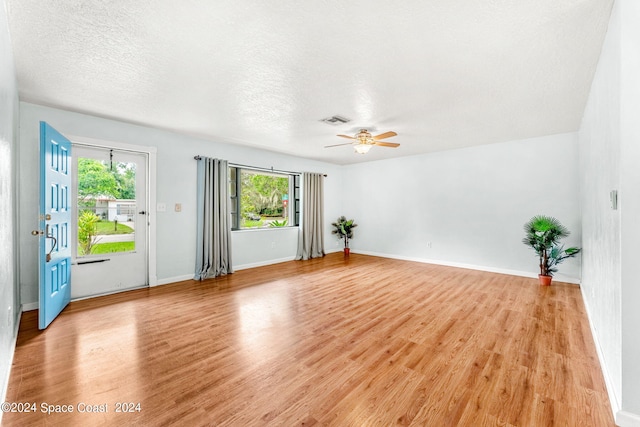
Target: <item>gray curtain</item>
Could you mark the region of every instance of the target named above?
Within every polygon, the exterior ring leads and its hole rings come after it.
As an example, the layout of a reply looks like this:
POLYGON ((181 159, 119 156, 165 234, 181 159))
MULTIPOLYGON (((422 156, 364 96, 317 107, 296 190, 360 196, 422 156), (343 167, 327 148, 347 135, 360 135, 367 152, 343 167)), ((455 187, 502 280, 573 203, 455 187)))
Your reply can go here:
POLYGON ((228 194, 228 162, 224 160, 201 157, 197 161, 197 244, 195 274, 195 279, 200 280, 211 277, 215 277, 233 272, 231 258, 231 236, 228 194))
POLYGON ((325 255, 324 248, 324 193, 323 184, 324 176, 321 174, 304 172, 302 177, 303 179, 302 204, 302 218, 298 241, 297 260, 306 260, 312 258, 322 257, 325 255))

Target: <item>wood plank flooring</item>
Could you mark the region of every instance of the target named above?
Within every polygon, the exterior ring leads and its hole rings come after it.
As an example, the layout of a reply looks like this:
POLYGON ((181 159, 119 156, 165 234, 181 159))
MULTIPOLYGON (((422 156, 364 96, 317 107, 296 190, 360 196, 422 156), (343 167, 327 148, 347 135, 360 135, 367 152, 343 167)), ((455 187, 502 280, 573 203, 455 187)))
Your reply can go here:
POLYGON ((4 413, 3 425, 119 426, 124 425, 165 426, 325 426, 614 426, 608 399, 578 285, 557 283, 545 288, 532 279, 352 254, 346 261, 341 254, 332 254, 322 259, 293 262, 241 271, 229 276, 202 282, 189 281, 72 303, 44 333, 37 330, 36 311, 23 314, 7 397, 8 402, 35 403, 35 413, 4 413), (71 405, 73 413, 42 413, 42 409, 63 410, 43 405, 71 405), (134 412, 116 412, 118 403, 139 403, 139 407, 121 407, 134 412), (87 407, 108 412, 79 412, 87 407))

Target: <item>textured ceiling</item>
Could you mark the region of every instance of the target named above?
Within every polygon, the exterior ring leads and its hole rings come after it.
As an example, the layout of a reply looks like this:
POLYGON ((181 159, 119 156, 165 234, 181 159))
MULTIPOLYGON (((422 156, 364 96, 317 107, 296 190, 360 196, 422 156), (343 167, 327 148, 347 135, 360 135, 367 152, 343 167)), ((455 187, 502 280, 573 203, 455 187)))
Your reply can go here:
POLYGON ((416 0, 396 2, 378 0, 268 1, 220 0, 213 1, 121 0, 6 0, 21 100, 174 131, 222 142, 241 144, 341 164, 415 154, 578 130, 606 29, 613 0, 416 0), (361 128, 399 133, 388 141, 402 143, 398 149, 375 147, 366 155, 354 154, 350 146, 326 149, 322 147, 346 141, 334 135, 354 132, 361 128), (349 123, 333 127, 319 121, 336 114, 353 120, 349 123))

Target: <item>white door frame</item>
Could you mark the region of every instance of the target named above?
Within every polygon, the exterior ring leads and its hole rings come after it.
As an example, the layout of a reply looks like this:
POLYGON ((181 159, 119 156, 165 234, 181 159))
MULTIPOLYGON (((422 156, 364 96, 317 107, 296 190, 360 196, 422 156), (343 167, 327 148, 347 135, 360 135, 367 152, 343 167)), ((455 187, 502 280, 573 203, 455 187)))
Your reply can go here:
POLYGON ((149 203, 148 216, 149 226, 147 240, 148 238, 148 273, 149 287, 157 286, 156 241, 156 212, 155 208, 156 204, 156 167, 157 147, 144 146, 118 142, 71 135, 67 135, 68 139, 74 144, 78 144, 92 147, 112 149, 142 153, 146 153, 148 157, 147 180, 147 187, 149 203))

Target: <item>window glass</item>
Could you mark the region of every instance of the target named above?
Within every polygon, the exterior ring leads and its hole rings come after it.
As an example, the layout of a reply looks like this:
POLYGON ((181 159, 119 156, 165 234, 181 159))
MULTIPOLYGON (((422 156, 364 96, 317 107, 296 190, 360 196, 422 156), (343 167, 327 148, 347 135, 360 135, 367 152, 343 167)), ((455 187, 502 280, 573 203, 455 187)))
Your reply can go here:
POLYGON ((77 249, 79 257, 98 254, 122 252, 130 252, 135 250, 135 226, 136 200, 135 187, 136 163, 120 162, 109 164, 107 162, 89 158, 78 158, 78 190, 77 213, 78 233, 77 249))
POLYGON ((274 173, 242 168, 231 167, 230 172, 230 192, 232 225, 232 229, 247 229, 285 227, 297 225, 293 208, 296 203, 290 203, 290 197, 293 201, 294 176, 282 173, 274 173))

